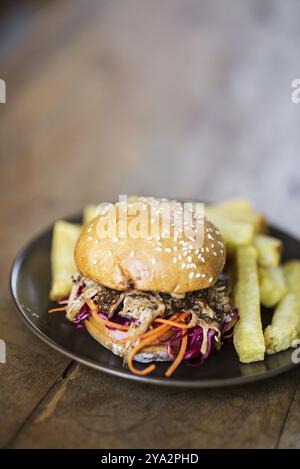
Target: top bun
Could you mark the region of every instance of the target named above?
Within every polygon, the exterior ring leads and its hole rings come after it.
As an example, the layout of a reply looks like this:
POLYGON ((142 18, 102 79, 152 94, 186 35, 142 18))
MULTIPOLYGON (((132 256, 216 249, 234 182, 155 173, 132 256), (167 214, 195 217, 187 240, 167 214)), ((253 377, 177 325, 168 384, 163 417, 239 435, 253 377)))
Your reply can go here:
MULTIPOLYGON (((99 222, 104 223, 108 216, 106 211, 96 217, 83 228, 75 249, 75 259, 78 269, 82 275, 109 288, 119 290, 125 290, 129 288, 146 291, 156 291, 168 293, 181 294, 210 287, 216 282, 224 266, 226 256, 224 242, 219 232, 213 224, 204 218, 203 240, 193 243, 183 234, 177 238, 171 235, 167 238, 160 236, 150 236, 135 238, 129 236, 121 238, 120 216, 119 204, 115 204, 116 212, 116 231, 120 237, 99 237, 99 222)), ((140 198, 128 201, 128 207, 141 200, 147 206, 154 201, 158 202, 158 199, 140 198)), ((127 227, 136 216, 127 215, 127 227)), ((183 204, 176 202, 176 206, 182 211, 183 204)), ((174 224, 170 224, 172 235, 174 224)))

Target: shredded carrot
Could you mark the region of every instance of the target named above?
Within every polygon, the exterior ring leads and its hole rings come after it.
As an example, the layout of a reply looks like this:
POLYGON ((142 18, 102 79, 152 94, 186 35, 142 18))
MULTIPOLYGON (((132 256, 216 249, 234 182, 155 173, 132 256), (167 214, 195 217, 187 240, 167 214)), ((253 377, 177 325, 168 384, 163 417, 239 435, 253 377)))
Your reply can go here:
MULTIPOLYGON (((128 366, 131 372, 135 374, 141 375, 145 375, 151 373, 157 366, 153 364, 141 371, 136 369, 133 364, 133 359, 136 354, 146 346, 153 344, 153 340, 158 338, 166 332, 172 328, 168 325, 162 325, 142 335, 140 337, 147 335, 147 337, 142 339, 138 344, 133 347, 129 354, 128 359, 128 366)), ((184 317, 186 317, 186 313, 181 313, 178 317, 174 316, 170 319, 174 319, 175 324, 177 325, 177 321, 180 321, 184 317)), ((185 335, 186 344, 183 353, 183 357, 185 352, 187 343, 187 335, 185 335)), ((180 362, 174 367, 174 370, 178 366, 180 362)))
POLYGON ((63 306, 65 307, 60 307, 48 310, 49 315, 50 314, 56 312, 62 311, 66 311, 67 307, 68 306, 63 306))
POLYGON ((100 318, 95 310, 91 310, 92 315, 94 319, 103 324, 107 327, 112 327, 119 330, 123 331, 127 331, 129 328, 129 326, 123 325, 107 320, 100 318))
MULTIPOLYGON (((142 340, 136 345, 133 348, 130 352, 128 358, 128 367, 132 373, 143 376, 148 374, 152 372, 156 367, 156 365, 152 364, 142 370, 138 370, 134 367, 133 363, 133 359, 136 354, 146 346, 152 344, 153 342, 153 335, 142 340)), ((161 334, 157 333, 157 337, 161 334)))
MULTIPOLYGON (((172 326, 168 323, 167 325, 163 324, 142 334, 138 334, 126 337, 118 342, 119 344, 125 343, 129 340, 130 341, 132 341, 145 338, 153 335, 157 335, 158 332, 160 332, 159 336, 170 330, 172 326)), ((176 327, 178 326, 178 322, 184 318, 186 314, 187 313, 181 313, 179 317, 178 314, 173 315, 170 319, 170 320, 173 325, 172 321, 174 321, 174 326, 176 327)))
POLYGON ((163 325, 156 328, 150 330, 144 333, 125 337, 125 338, 118 341, 117 342, 117 343, 122 344, 126 343, 128 341, 135 341, 139 339, 143 339, 153 335, 155 335, 159 332, 161 332, 162 333, 158 335, 161 335, 166 332, 171 328, 164 325, 163 325))
POLYGON ((102 319, 102 318, 98 316, 98 309, 94 302, 91 300, 89 300, 85 303, 87 303, 91 311, 93 318, 97 321, 106 326, 115 328, 115 329, 123 331, 127 331, 129 328, 129 326, 119 324, 108 320, 102 319))
POLYGON ((180 364, 182 361, 184 357, 185 352, 186 352, 188 338, 186 333, 184 336, 183 334, 179 352, 176 358, 172 364, 168 369, 165 374, 166 377, 170 377, 172 374, 180 364))
POLYGON ((167 324, 171 327, 174 327, 182 329, 187 329, 195 326, 190 326, 187 324, 181 324, 175 321, 165 319, 161 318, 156 318, 154 322, 158 323, 167 324))
POLYGON ((95 311, 98 312, 98 308, 96 304, 90 299, 86 301, 86 303, 90 309, 95 311))

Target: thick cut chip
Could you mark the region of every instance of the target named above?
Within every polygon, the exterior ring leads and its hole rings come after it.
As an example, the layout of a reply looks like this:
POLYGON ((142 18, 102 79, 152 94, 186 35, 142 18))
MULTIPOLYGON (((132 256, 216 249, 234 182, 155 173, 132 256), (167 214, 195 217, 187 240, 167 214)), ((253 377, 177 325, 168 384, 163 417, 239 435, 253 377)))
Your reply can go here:
POLYGON ((239 246, 247 245, 251 244, 253 239, 254 233, 254 228, 253 224, 245 222, 241 222, 233 220, 227 217, 222 213, 215 209, 211 207, 205 206, 205 215, 220 231, 225 241, 229 248, 235 248, 239 246))
POLYGON ((259 268, 260 294, 261 302, 265 307, 270 308, 276 306, 287 293, 287 289, 285 280, 283 272, 281 267, 271 267, 267 268, 261 267, 259 268))
POLYGON ((283 271, 287 288, 289 292, 283 299, 275 311, 271 325, 266 328, 265 333, 265 337, 267 348, 267 353, 270 354, 278 352, 290 348, 295 340, 300 338, 300 260, 291 260, 286 263, 283 268, 283 271))
POLYGON ((53 233, 51 255, 52 285, 50 295, 51 300, 56 300, 69 295, 72 284, 71 276, 77 271, 74 258, 74 249, 81 230, 81 226, 60 220, 54 224, 53 233))
POLYGON ((271 325, 266 328, 264 335, 265 335, 266 349, 267 354, 273 354, 287 349, 291 347, 295 339, 299 338, 300 330, 300 309, 299 298, 293 293, 288 293, 280 303, 276 309, 273 316, 271 325))
POLYGON ((297 295, 300 295, 300 261, 298 260, 290 260, 284 264, 284 274, 287 286, 289 290, 297 295))
POLYGON ((282 250, 282 242, 278 239, 267 235, 259 234, 254 238, 254 244, 257 250, 258 254, 258 262, 261 267, 277 267, 280 262, 282 250))
POLYGON ((245 198, 235 198, 213 205, 213 209, 221 213, 226 217, 234 221, 248 223, 253 225, 255 233, 265 232, 267 228, 265 216, 261 213, 255 212, 250 201, 245 198))
POLYGON ((239 247, 237 250, 237 273, 238 277, 235 289, 235 303, 238 309, 240 318, 234 330, 234 344, 239 357, 240 361, 244 363, 256 362, 264 359, 265 349, 265 344, 261 320, 259 283, 257 263, 257 253, 254 247, 248 246, 246 247, 239 247))
POLYGON ((84 207, 83 212, 83 223, 84 225, 88 223, 94 218, 97 216, 97 205, 88 205, 84 207))

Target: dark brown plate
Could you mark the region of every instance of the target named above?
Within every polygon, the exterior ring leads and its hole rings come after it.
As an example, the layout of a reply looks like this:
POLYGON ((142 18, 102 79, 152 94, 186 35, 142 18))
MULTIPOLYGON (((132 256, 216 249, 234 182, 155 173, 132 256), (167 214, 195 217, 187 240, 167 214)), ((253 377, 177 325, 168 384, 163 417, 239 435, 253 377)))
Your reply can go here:
MULTIPOLYGON (((27 326, 41 339, 56 350, 81 363, 104 372, 125 378, 159 385, 196 388, 220 387, 247 383, 264 379, 286 372, 296 366, 292 361, 292 349, 270 356, 266 356, 265 361, 252 364, 240 364, 232 343, 225 344, 219 352, 215 351, 202 367, 194 368, 182 365, 177 369, 172 378, 165 378, 164 373, 168 365, 158 363, 155 372, 148 376, 142 377, 131 374, 127 369, 123 367, 122 360, 100 345, 85 331, 78 332, 70 322, 65 319, 63 313, 48 315, 47 310, 54 305, 49 300, 50 281, 51 277, 50 268, 50 254, 52 234, 52 226, 30 242, 18 256, 13 265, 11 277, 11 287, 12 295, 22 318, 27 326)), ((300 251, 300 242, 282 231, 273 227, 270 233, 281 239, 284 245, 284 259, 298 258, 300 251)), ((269 323, 273 312, 265 310, 261 316, 269 323)), ((76 222, 80 221, 80 216, 68 220, 76 222)))

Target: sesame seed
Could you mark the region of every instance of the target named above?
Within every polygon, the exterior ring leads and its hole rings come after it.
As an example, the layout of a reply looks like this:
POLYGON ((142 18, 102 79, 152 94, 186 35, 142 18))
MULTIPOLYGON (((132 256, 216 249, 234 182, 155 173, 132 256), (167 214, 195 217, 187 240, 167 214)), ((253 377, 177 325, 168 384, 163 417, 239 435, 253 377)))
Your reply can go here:
POLYGON ((134 253, 135 255, 134 251, 131 251, 130 253, 130 257, 134 257, 134 253))
POLYGON ((214 239, 212 235, 210 234, 208 234, 208 239, 213 240, 214 239))
POLYGON ((169 252, 167 253, 171 252, 171 248, 165 248, 165 252, 169 252))
POLYGON ((209 279, 209 283, 211 283, 213 281, 213 277, 210 277, 209 279))
POLYGON ((201 253, 204 253, 204 247, 201 247, 201 253))
POLYGON ((217 252, 214 251, 213 254, 216 258, 217 256, 217 252))
POLYGON ((186 267, 186 264, 184 263, 182 263, 181 267, 184 268, 186 267))
POLYGON ((111 256, 112 255, 112 251, 108 251, 108 256, 111 256))
POLYGON ((205 278, 206 276, 206 274, 204 272, 202 275, 202 278, 205 278))
POLYGON ((214 244, 212 242, 211 247, 213 250, 214 248, 214 244))
POLYGON ((156 264, 156 259, 154 258, 152 258, 151 261, 153 265, 156 264))
POLYGON ((178 256, 178 260, 181 260, 182 259, 182 255, 180 253, 178 256))
POLYGON ((96 262, 98 261, 94 259, 92 262, 94 264, 98 263, 96 262))
POLYGON ((176 253, 178 250, 177 246, 174 246, 173 249, 176 253))
POLYGON ((195 277, 198 278, 202 277, 200 276, 202 275, 198 272, 195 277))
POLYGON ((114 237, 112 241, 114 242, 118 242, 119 240, 119 238, 118 237, 114 237))
POLYGON ((177 262, 177 258, 175 256, 173 259, 173 263, 176 264, 177 262))
POLYGON ((151 236, 148 236, 147 239, 149 241, 153 239, 151 236))
POLYGON ((157 252, 158 251, 162 251, 162 248, 160 247, 156 247, 157 252))
POLYGON ((206 247, 206 252, 209 253, 209 249, 210 248, 206 247))
POLYGON ((192 262, 192 257, 190 256, 188 256, 187 260, 189 261, 187 262, 192 262))
POLYGON ((224 252, 222 248, 220 252, 221 252, 222 255, 224 252))
POLYGON ((90 240, 93 240, 93 238, 94 237, 90 236, 89 235, 88 240, 92 241, 90 240))
POLYGON ((92 231, 92 227, 89 227, 87 231, 87 232, 91 232, 92 231))
POLYGON ((199 249, 196 249, 195 254, 196 255, 200 254, 199 253, 199 249))
POLYGON ((204 263, 205 263, 205 258, 203 257, 201 257, 201 262, 204 263))
POLYGON ((192 272, 189 274, 189 278, 193 278, 194 276, 194 272, 192 272))

